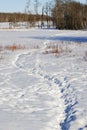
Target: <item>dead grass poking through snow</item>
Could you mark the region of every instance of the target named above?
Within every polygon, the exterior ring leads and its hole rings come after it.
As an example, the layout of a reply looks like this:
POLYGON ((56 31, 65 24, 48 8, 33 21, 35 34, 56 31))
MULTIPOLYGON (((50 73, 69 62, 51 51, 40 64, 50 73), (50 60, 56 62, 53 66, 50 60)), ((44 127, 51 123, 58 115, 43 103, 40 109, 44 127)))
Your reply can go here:
POLYGON ((22 50, 25 49, 25 46, 21 45, 14 44, 12 45, 8 45, 4 47, 5 50, 14 51, 18 50, 22 50))
POLYGON ((55 43, 57 44, 53 43, 49 43, 46 47, 44 53, 45 54, 55 54, 53 55, 57 56, 62 53, 70 53, 71 52, 71 48, 70 50, 68 46, 67 47, 67 42, 66 44, 62 42, 63 43, 55 43))
POLYGON ((9 45, 3 46, 1 44, 0 48, 0 52, 7 50, 12 51, 23 50, 27 48, 23 45, 17 44, 19 45, 15 44, 11 44, 13 45, 9 45))
MULTIPOLYGON (((7 53, 7 51, 8 51, 15 52, 13 51, 23 50, 27 48, 23 45, 17 44, 19 45, 15 44, 11 44, 13 45, 8 45, 4 46, 0 45, 0 61, 1 61, 6 57, 7 53)), ((8 52, 8 53, 9 53, 10 52, 8 52)))
POLYGON ((87 51, 85 51, 85 53, 84 60, 87 61, 87 51))

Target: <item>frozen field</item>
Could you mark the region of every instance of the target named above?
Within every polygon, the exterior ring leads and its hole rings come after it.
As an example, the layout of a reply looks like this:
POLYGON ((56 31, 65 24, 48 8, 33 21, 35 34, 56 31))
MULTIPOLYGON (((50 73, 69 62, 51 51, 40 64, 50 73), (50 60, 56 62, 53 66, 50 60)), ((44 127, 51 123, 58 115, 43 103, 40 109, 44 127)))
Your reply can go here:
POLYGON ((71 31, 48 29, 34 29, 24 30, 0 30, 0 130, 87 130, 87 31, 71 31))

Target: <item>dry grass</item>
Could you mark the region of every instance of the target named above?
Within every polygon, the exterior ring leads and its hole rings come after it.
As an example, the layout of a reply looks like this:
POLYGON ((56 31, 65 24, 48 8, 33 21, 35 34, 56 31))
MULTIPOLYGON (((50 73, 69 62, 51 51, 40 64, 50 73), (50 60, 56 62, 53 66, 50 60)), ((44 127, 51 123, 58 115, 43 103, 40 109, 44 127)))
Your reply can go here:
POLYGON ((39 45, 37 45, 32 48, 36 49, 39 49, 40 48, 39 45))
POLYGON ((87 61, 87 50, 85 53, 84 60, 87 61))
POLYGON ((67 52, 69 52, 70 54, 71 51, 67 46, 62 43, 60 44, 61 43, 54 44, 56 43, 52 44, 48 43, 50 44, 46 46, 48 47, 45 48, 45 50, 44 54, 55 54, 53 55, 57 56, 62 53, 67 52))
POLYGON ((0 52, 3 51, 4 47, 3 49, 3 46, 0 46, 0 52))
POLYGON ((5 50, 14 51, 18 50, 22 50, 26 48, 24 45, 20 45, 15 44, 11 45, 3 46, 1 44, 0 48, 0 52, 5 50))
POLYGON ((19 50, 23 50, 27 48, 23 45, 12 44, 14 45, 10 45, 4 46, 0 45, 0 61, 2 61, 5 57, 4 56, 6 55, 7 51, 6 50, 13 52, 19 50))
POLYGON ((14 51, 18 50, 22 50, 25 49, 25 46, 21 45, 14 44, 12 45, 8 45, 4 47, 5 50, 14 51))
POLYGON ((4 56, 0 55, 0 61, 4 58, 2 57, 4 56))

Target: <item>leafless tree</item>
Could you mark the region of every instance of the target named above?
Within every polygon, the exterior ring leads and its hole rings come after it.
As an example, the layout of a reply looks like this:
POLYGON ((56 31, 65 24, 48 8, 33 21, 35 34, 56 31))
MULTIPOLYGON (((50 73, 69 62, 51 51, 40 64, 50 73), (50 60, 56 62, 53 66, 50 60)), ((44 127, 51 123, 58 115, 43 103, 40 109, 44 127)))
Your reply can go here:
POLYGON ((38 15, 39 2, 39 0, 34 0, 34 2, 35 14, 38 15))
POLYGON ((30 14, 32 12, 30 11, 31 1, 29 0, 27 0, 25 9, 25 13, 30 14))
POLYGON ((52 11, 53 18, 55 22, 56 27, 60 29, 65 29, 63 28, 70 29, 81 29, 86 27, 87 25, 87 5, 85 4, 83 4, 79 2, 77 2, 73 0, 55 0, 55 5, 52 11))
POLYGON ((46 19, 47 23, 47 27, 50 27, 50 23, 51 19, 50 20, 51 16, 51 12, 52 8, 51 6, 51 2, 49 1, 50 2, 46 2, 44 10, 45 15, 47 16, 47 21, 46 19))

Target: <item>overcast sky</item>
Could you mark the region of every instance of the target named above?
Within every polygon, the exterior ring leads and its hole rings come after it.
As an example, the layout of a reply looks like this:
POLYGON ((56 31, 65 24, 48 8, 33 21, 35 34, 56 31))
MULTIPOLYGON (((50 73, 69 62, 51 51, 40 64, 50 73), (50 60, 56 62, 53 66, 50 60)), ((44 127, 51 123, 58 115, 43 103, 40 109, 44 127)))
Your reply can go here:
MULTIPOLYGON (((0 12, 24 12, 26 6, 26 3, 28 0, 0 0, 0 12)), ((50 1, 50 0, 39 0, 40 4, 39 4, 39 8, 41 8, 43 3, 44 4, 46 1, 50 1)), ((33 3, 34 3, 34 0, 31 0, 31 3, 32 3, 31 7, 32 9, 31 10, 33 10, 33 3)), ((85 3, 86 0, 76 0, 85 3)), ((51 0, 52 1, 52 0, 51 0)))

